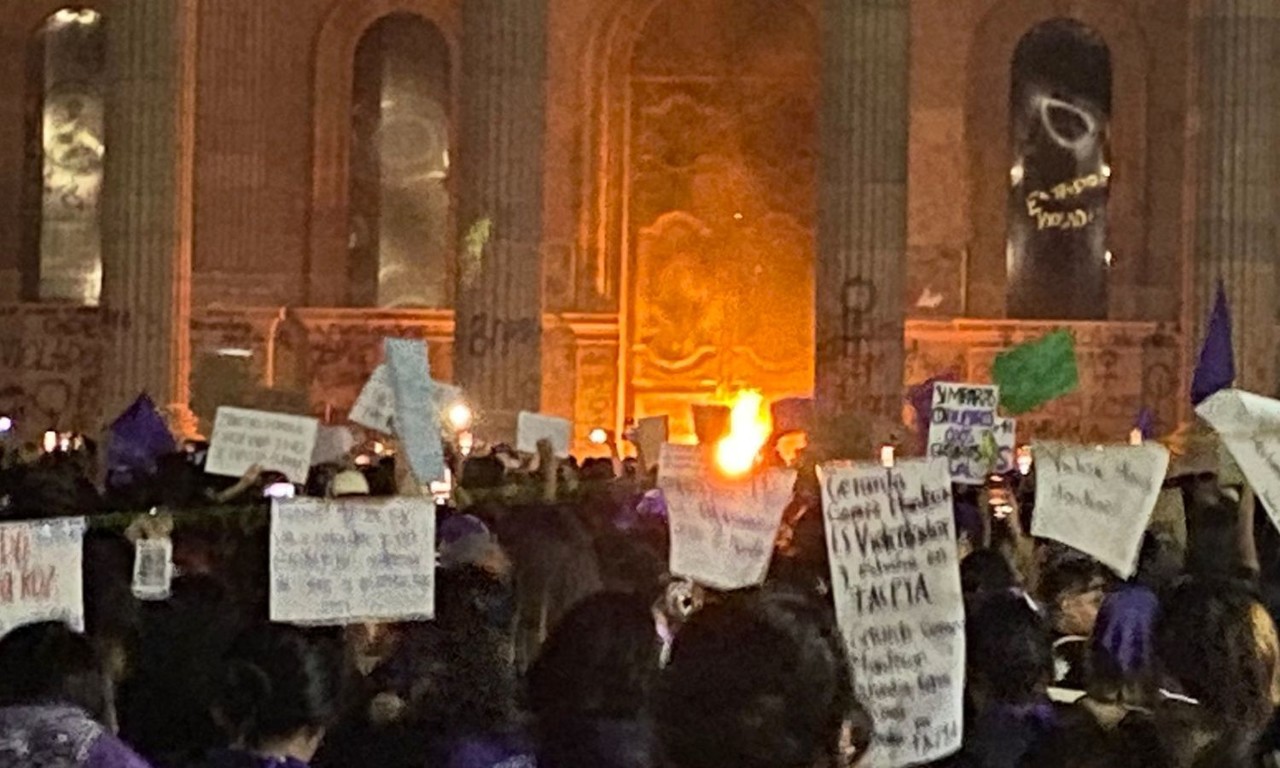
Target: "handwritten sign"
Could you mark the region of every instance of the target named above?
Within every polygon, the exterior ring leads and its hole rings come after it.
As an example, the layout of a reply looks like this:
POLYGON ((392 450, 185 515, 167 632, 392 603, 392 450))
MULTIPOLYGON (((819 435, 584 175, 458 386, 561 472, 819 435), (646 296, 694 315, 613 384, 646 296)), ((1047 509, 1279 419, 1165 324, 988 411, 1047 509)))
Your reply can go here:
POLYGON ((428 619, 434 616, 435 510, 431 498, 400 497, 378 500, 339 499, 335 500, 299 499, 273 503, 269 551, 269 599, 271 621, 304 624, 340 625, 369 620, 394 621, 428 619))
POLYGON ((1099 447, 1070 445, 1058 443, 1035 443, 1033 447, 1037 471, 1037 502, 1032 528, 1033 535, 1058 541, 1090 555, 1126 579, 1136 571, 1142 539, 1150 521, 1168 468, 1169 451, 1161 445, 1150 443, 1139 446, 1123 445, 1099 447))
POLYGON ((1195 411, 1215 429, 1246 479, 1266 508, 1274 523, 1280 528, 1280 401, 1239 390, 1223 390, 1201 403, 1195 411))
POLYGON ((716 589, 731 590, 758 585, 765 579, 784 510, 792 495, 797 473, 789 470, 770 470, 738 481, 720 477, 700 447, 665 444, 661 447, 659 467, 659 486, 666 500, 670 523, 670 572, 675 576, 686 578, 716 589))
POLYGON ((385 339, 384 349, 395 401, 395 430, 417 482, 423 485, 444 480, 444 459, 439 408, 436 402, 436 387, 431 379, 426 345, 422 341, 399 339, 385 339))
POLYGON ((517 424, 517 451, 536 454, 538 441, 549 440, 557 457, 566 458, 570 455, 570 444, 572 432, 572 423, 564 419, 527 412, 519 412, 517 424))
POLYGON ((319 427, 318 421, 313 418, 226 407, 220 407, 217 412, 205 468, 209 474, 237 477, 242 476, 252 465, 259 465, 262 469, 282 472, 295 484, 305 484, 309 470, 319 427))
POLYGON ((953 518, 950 473, 945 458, 903 460, 889 470, 876 465, 829 464, 819 468, 837 619, 851 656, 856 695, 870 709, 876 729, 866 764, 872 768, 898 768, 937 760, 957 751, 961 747, 965 657, 964 612, 953 518))
POLYGON ((997 387, 972 384, 939 383, 934 384, 932 409, 929 433, 929 457, 945 457, 948 461, 953 482, 968 485, 981 485, 994 467, 990 450, 984 448, 992 441, 997 420, 996 412, 999 402, 999 391, 997 387))
POLYGON ((354 423, 388 435, 394 435, 395 398, 387 366, 383 364, 377 367, 366 383, 350 412, 349 419, 354 423))
POLYGON ((645 463, 644 471, 649 471, 658 464, 662 447, 667 441, 669 434, 669 417, 664 415, 639 419, 636 424, 634 435, 634 441, 641 457, 645 463))
POLYGON ((64 621, 78 631, 84 630, 84 613, 82 589, 82 546, 86 523, 84 518, 63 518, 55 520, 0 524, 0 637, 18 626, 44 621, 64 621))

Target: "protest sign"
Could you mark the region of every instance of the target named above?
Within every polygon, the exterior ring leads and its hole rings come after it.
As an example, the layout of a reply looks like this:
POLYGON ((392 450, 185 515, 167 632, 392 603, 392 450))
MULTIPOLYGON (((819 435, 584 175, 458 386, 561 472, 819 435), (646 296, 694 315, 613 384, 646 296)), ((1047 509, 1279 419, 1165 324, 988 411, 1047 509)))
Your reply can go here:
POLYGON ((313 418, 226 407, 219 407, 206 461, 205 471, 214 475, 241 477, 251 466, 258 465, 264 470, 282 472, 295 484, 305 484, 310 467, 319 425, 317 420, 313 418))
POLYGON ((993 382, 1000 388, 1002 405, 1008 413, 1016 415, 1030 411, 1052 400, 1075 391, 1080 383, 1073 337, 1069 331, 1061 330, 1047 335, 1041 339, 1007 350, 996 357, 992 369, 993 382))
POLYGON ((1275 524, 1280 528, 1280 401, 1239 390, 1220 390, 1196 407, 1196 412, 1216 430, 1253 490, 1263 503, 1275 524))
POLYGON ((418 483, 424 485, 444 479, 444 459, 439 408, 436 403, 435 383, 431 380, 426 344, 422 341, 399 339, 385 339, 384 348, 395 404, 395 433, 400 440, 402 450, 418 483))
POLYGON ((784 510, 792 496, 796 473, 790 470, 769 470, 741 479, 731 479, 720 476, 704 452, 704 447, 664 444, 660 451, 659 482, 667 507, 670 523, 670 573, 716 589, 731 590, 758 585, 765 579, 784 510))
POLYGON ((373 430, 389 435, 394 434, 395 398, 390 379, 389 371, 386 365, 382 364, 377 367, 364 386, 349 415, 350 421, 373 430))
POLYGON ((1168 468, 1169 451, 1161 445, 1152 443, 1140 445, 1084 446, 1045 442, 1033 444, 1037 473, 1037 496, 1032 528, 1033 536, 1053 539, 1088 554, 1112 569, 1123 578, 1129 578, 1136 570, 1142 539, 1152 515, 1168 468))
POLYGON ((873 743, 865 764, 871 768, 901 768, 937 760, 957 751, 961 747, 965 664, 964 606, 960 582, 948 463, 942 458, 906 460, 889 469, 869 464, 832 463, 819 468, 836 616, 851 659, 856 697, 868 707, 874 723, 873 743))
POLYGON ((698 443, 705 445, 714 444, 729 433, 730 425, 730 407, 722 405, 715 405, 693 404, 692 409, 695 433, 698 443))
POLYGON ((644 470, 649 471, 658 464, 662 447, 667 441, 669 434, 669 419, 666 415, 639 419, 634 429, 634 442, 645 463, 644 470))
POLYGON ((166 536, 158 538, 139 538, 135 543, 135 555, 131 588, 132 594, 140 600, 149 601, 167 600, 170 596, 173 577, 172 540, 166 536))
POLYGON ((305 624, 339 625, 368 620, 393 621, 428 619, 434 616, 435 508, 431 497, 399 497, 384 499, 301 499, 275 502, 272 509, 269 554, 269 589, 271 621, 305 624))
POLYGON ((570 445, 572 434, 572 424, 568 420, 529 412, 520 412, 518 416, 517 429, 517 450, 526 453, 537 453, 537 443, 543 439, 550 441, 556 457, 567 458, 570 454, 570 445))
POLYGON ((84 518, 62 518, 52 520, 0 524, 0 636, 21 625, 45 621, 63 621, 78 631, 84 630, 84 612, 82 590, 82 547, 86 522, 84 518))
POLYGON ((992 431, 993 441, 991 445, 995 452, 991 463, 994 467, 994 474, 1005 474, 1016 469, 1016 441, 1017 419, 996 417, 992 431))
POLYGON ((928 440, 928 456, 947 458, 952 481, 959 484, 982 485, 988 475, 994 468, 993 451, 986 447, 993 439, 999 401, 998 387, 973 384, 938 383, 933 386, 933 401, 928 440))

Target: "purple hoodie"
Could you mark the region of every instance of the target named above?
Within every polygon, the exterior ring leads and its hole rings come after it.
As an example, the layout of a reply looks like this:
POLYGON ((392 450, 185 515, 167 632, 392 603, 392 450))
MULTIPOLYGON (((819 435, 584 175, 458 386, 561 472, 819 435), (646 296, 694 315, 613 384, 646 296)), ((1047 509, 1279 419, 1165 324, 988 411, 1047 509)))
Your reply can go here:
POLYGON ((0 768, 149 768, 148 764, 115 736, 80 709, 62 705, 18 706, 0 708, 0 768))

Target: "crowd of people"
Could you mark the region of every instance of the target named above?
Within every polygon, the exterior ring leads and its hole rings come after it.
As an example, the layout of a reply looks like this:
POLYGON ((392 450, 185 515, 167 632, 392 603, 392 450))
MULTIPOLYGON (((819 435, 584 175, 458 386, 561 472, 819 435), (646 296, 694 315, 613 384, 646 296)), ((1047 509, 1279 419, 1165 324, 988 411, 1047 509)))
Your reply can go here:
MULTIPOLYGON (((133 527, 93 524, 84 548, 86 632, 57 623, 27 624, 0 638, 0 768, 347 768, 522 768, 831 768, 872 764, 874 724, 861 704, 831 600, 822 513, 812 462, 803 462, 764 586, 728 595, 669 576, 667 513, 653 474, 636 460, 557 461, 547 450, 532 458, 501 448, 452 459, 458 486, 438 508, 437 614, 434 621, 308 629, 267 623, 265 490, 280 478, 254 471, 238 482, 204 475, 201 445, 191 444, 142 471, 102 474, 93 444, 65 452, 14 451, 0 476, 5 520, 169 509, 177 574, 167 601, 138 601, 130 591, 133 527)), ((1280 538, 1246 488, 1225 486, 1208 472, 1177 481, 1185 512, 1185 538, 1148 532, 1136 576, 1124 582, 1082 553, 1027 535, 1035 509, 1035 470, 980 489, 956 489, 955 515, 966 616, 967 663, 963 747, 936 765, 946 768, 1258 768, 1278 765, 1275 714, 1280 702, 1280 645, 1272 615, 1280 605, 1280 538)), ((393 495, 398 491, 395 458, 383 457, 358 465, 316 467, 304 492, 315 495, 393 495)))

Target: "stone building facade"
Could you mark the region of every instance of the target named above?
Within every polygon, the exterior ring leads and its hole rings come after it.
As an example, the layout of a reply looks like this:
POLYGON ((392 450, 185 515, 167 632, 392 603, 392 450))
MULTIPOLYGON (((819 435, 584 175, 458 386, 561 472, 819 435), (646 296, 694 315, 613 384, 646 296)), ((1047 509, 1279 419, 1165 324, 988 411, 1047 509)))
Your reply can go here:
POLYGON ((1152 408, 1166 429, 1185 418, 1189 371, 1217 280, 1232 299, 1241 384, 1266 394, 1276 391, 1277 177, 1280 146, 1280 0, 91 0, 0 0, 0 408, 28 428, 96 429, 140 390, 206 417, 219 402, 254 403, 341 418, 379 357, 379 338, 403 334, 429 340, 435 375, 459 381, 488 413, 536 409, 573 418, 579 434, 647 414, 670 413, 685 430, 689 405, 744 386, 774 397, 815 392, 827 409, 865 409, 896 417, 904 386, 942 372, 982 381, 999 350, 1064 325, 1076 331, 1083 388, 1024 420, 1023 435, 1121 440, 1139 409, 1152 408))

